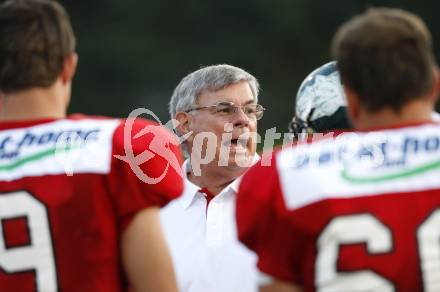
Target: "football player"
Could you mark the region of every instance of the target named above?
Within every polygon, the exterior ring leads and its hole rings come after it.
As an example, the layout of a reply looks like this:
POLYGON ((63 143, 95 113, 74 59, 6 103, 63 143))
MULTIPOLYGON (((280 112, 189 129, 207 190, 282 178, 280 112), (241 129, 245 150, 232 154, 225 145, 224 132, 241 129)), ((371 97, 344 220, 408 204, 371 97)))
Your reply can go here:
POLYGON ((140 119, 125 120, 79 115, 65 117, 70 97, 70 90, 78 59, 75 49, 75 38, 66 12, 58 2, 49 0, 9 0, 0 4, 0 264, 0 291, 49 292, 61 291, 104 292, 128 291, 130 286, 135 291, 177 291, 172 265, 159 224, 159 208, 180 194, 183 188, 180 170, 180 155, 176 141, 168 131, 151 122, 140 119))
POLYGON ((421 19, 413 14, 398 9, 373 8, 343 24, 333 39, 333 51, 343 83, 350 122, 357 131, 310 143, 305 143, 274 153, 271 166, 256 165, 244 177, 237 198, 236 210, 239 239, 259 255, 258 266, 261 272, 261 291, 279 292, 298 291, 440 291, 440 125, 432 120, 432 113, 439 90, 439 74, 433 54, 430 33, 421 19))

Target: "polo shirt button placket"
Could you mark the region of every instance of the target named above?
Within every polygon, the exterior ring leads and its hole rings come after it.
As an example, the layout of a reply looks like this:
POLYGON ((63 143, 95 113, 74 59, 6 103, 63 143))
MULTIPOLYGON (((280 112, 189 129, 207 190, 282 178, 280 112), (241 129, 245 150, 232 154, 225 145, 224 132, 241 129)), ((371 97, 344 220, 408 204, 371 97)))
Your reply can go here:
POLYGON ((209 244, 216 244, 220 241, 221 237, 221 229, 220 231, 221 224, 220 219, 221 221, 221 207, 220 203, 214 201, 212 202, 211 202, 208 208, 207 217, 207 240, 209 244))

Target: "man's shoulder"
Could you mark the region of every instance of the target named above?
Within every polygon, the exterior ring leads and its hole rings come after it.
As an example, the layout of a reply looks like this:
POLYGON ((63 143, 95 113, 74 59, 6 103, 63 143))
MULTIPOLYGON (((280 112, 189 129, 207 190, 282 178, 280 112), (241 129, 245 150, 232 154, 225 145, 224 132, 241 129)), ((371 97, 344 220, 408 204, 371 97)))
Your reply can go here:
POLYGON ((174 224, 174 222, 181 221, 185 219, 183 216, 186 216, 188 219, 189 214, 185 211, 189 208, 194 205, 196 198, 195 198, 200 189, 197 185, 190 181, 185 173, 187 168, 189 164, 189 160, 185 160, 182 165, 183 175, 183 190, 181 196, 175 200, 174 200, 160 210, 162 220, 164 220, 168 223, 174 224))
POLYGON ((109 119, 97 120, 84 117, 80 119, 67 119, 25 121, 10 123, 4 127, 0 133, 0 142, 2 150, 0 154, 1 166, 5 171, 0 172, 0 179, 7 181, 23 178, 23 177, 77 173, 91 173, 104 174, 109 172, 112 146, 110 142, 114 131, 119 121, 109 119))
POLYGON ((120 152, 120 150, 125 149, 129 144, 133 149, 134 153, 140 153, 147 148, 153 143, 158 146, 161 145, 167 145, 177 147, 179 143, 177 136, 164 126, 153 121, 140 118, 136 118, 134 119, 125 119, 119 120, 119 124, 115 131, 113 141, 114 147, 116 147, 116 152, 120 152))
POLYGON ((412 190, 418 186, 434 187, 431 178, 439 169, 435 163, 440 160, 440 126, 436 124, 421 124, 416 125, 365 132, 354 132, 342 134, 332 139, 322 140, 315 143, 301 145, 281 151, 276 156, 276 165, 283 194, 288 209, 297 209, 316 202, 330 198, 351 198, 382 193, 389 193, 401 190, 412 190))

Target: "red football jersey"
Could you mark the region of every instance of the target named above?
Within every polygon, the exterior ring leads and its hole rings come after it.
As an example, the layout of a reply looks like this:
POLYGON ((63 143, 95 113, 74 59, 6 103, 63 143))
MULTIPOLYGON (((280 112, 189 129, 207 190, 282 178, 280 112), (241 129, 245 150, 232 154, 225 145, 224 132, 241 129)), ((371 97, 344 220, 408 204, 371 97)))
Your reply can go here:
POLYGON ((183 185, 180 170, 181 157, 177 142, 171 133, 154 123, 142 119, 122 120, 81 116, 57 120, 0 123, 0 291, 83 291, 103 291, 107 292, 127 290, 121 265, 119 246, 121 232, 136 212, 151 206, 161 206, 180 195, 183 185))
POLYGON ((237 198, 237 226, 240 240, 259 255, 258 267, 264 274, 302 286, 305 291, 440 291, 440 125, 424 124, 380 131, 343 134, 337 137, 278 151, 272 157, 272 166, 256 165, 244 176, 237 198))

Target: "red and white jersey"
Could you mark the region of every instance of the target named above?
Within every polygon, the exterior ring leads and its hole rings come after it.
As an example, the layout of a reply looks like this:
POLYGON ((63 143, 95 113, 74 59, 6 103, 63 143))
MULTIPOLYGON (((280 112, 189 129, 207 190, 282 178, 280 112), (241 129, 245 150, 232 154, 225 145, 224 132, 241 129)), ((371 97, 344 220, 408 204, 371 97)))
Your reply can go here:
POLYGON ((127 286, 121 266, 119 247, 120 236, 123 229, 137 212, 147 207, 161 206, 180 195, 183 185, 180 172, 171 167, 172 163, 180 164, 181 159, 177 144, 172 134, 153 123, 142 119, 131 120, 131 131, 124 130, 125 120, 81 116, 57 120, 0 123, 0 291, 24 291, 47 292, 51 291, 114 292, 127 291, 127 286), (141 180, 127 161, 127 144, 135 157, 141 173, 151 178, 157 178, 165 174, 160 182, 150 184, 141 180), (157 152, 157 145, 165 145, 161 154, 157 152), (136 137, 145 128, 148 132, 136 137))
POLYGON ((239 237, 242 242, 259 255, 258 267, 266 275, 302 286, 305 291, 396 291, 403 292, 426 291, 440 291, 440 124, 420 124, 406 127, 371 132, 342 134, 334 139, 327 139, 278 151, 273 155, 271 166, 256 165, 244 177, 238 194, 236 211, 239 237))

